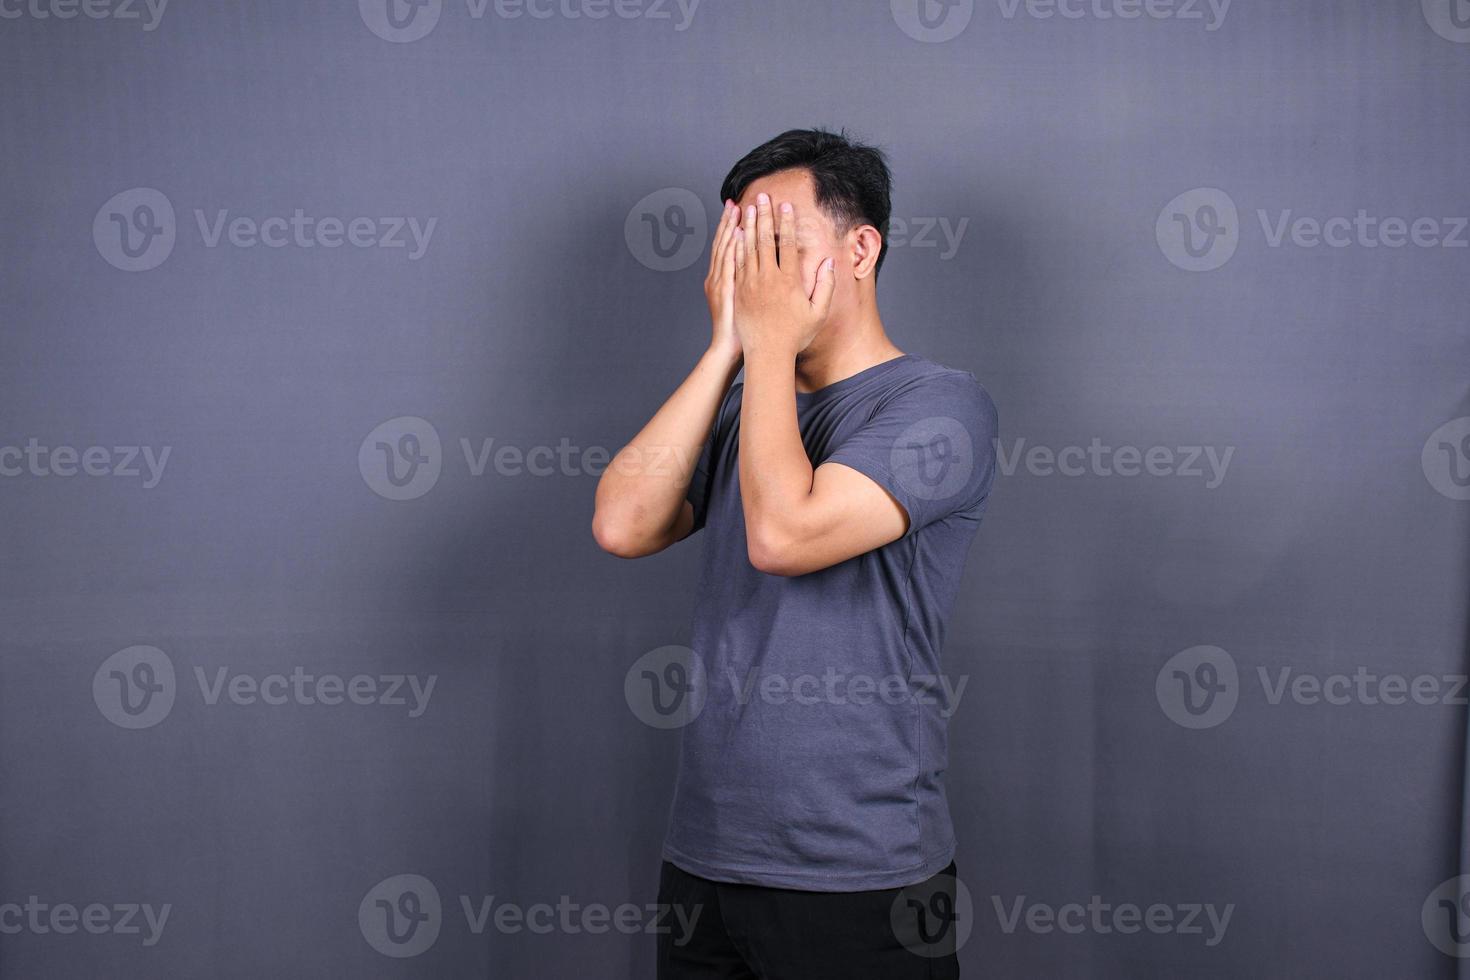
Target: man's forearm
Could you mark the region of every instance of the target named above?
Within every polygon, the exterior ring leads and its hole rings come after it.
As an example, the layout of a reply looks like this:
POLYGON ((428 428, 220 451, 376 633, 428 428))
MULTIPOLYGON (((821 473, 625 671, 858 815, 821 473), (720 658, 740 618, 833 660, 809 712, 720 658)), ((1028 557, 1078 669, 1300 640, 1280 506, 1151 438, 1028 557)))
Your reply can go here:
POLYGON ((628 558, 661 551, 688 531, 678 526, 687 488, 723 398, 741 365, 739 351, 709 348, 689 375, 646 425, 610 462, 597 487, 593 531, 603 549, 628 558))
POLYGON ((792 523, 812 491, 813 470, 800 436, 795 401, 795 355, 780 349, 747 353, 742 404, 739 457, 741 493, 749 550, 759 567, 761 553, 782 549, 785 535, 784 527, 792 523))

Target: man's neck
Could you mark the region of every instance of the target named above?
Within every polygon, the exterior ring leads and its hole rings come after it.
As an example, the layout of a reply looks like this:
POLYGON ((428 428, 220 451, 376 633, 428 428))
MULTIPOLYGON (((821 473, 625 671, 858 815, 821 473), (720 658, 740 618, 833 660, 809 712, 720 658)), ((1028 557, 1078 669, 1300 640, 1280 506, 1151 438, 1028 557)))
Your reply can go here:
POLYGON ((829 323, 809 346, 796 357, 796 390, 803 392, 815 391, 905 353, 890 341, 875 307, 868 307, 848 321, 829 323))

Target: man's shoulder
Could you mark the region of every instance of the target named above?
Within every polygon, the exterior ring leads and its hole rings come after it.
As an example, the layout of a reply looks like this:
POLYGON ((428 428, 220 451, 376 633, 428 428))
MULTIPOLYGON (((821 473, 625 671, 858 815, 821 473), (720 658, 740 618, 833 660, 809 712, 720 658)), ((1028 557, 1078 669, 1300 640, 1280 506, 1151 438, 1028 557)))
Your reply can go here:
POLYGON ((904 370, 892 380, 892 384, 886 395, 887 399, 899 399, 906 402, 929 401, 948 403, 955 407, 963 407, 980 414, 993 416, 996 411, 994 402, 989 392, 972 371, 943 364, 920 355, 914 355, 908 359, 904 370))

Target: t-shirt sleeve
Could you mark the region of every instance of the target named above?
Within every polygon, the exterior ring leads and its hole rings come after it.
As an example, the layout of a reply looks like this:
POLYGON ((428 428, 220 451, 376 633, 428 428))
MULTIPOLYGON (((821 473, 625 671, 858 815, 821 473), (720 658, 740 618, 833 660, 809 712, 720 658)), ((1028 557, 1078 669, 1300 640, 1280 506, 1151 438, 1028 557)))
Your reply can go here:
POLYGON ((956 512, 980 513, 993 485, 996 468, 997 410, 989 394, 970 372, 954 372, 923 378, 893 394, 877 407, 871 419, 839 445, 825 462, 836 462, 862 472, 893 496, 910 517, 907 535, 956 512))
POLYGON ((706 440, 688 486, 686 496, 693 508, 693 524, 690 534, 700 531, 705 525, 709 505, 713 471, 721 442, 728 427, 725 423, 727 407, 737 386, 732 386, 722 399, 709 435, 706 440))

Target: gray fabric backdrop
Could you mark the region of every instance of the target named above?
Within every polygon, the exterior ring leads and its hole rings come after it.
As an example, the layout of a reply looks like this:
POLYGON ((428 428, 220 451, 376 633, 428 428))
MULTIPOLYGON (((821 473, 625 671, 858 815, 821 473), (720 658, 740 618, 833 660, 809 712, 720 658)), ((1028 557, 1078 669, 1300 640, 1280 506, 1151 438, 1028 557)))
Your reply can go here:
POLYGON ((0 0, 0 261, 0 602, 0 974, 4 977, 648 977, 652 902, 679 732, 644 724, 624 684, 644 653, 686 641, 699 542, 632 564, 599 553, 588 527, 600 467, 690 368, 708 334, 700 282, 719 180, 739 154, 788 126, 845 125, 889 149, 898 185, 881 309, 900 347, 976 373, 1000 405, 1002 472, 953 619, 947 671, 965 686, 952 723, 951 791, 968 893, 968 977, 1452 977, 1470 949, 1464 822, 1470 418, 1465 160, 1470 149, 1470 5, 1464 0, 1041 0, 754 3, 729 0, 335 0, 323 3, 0 0))

